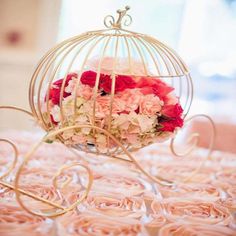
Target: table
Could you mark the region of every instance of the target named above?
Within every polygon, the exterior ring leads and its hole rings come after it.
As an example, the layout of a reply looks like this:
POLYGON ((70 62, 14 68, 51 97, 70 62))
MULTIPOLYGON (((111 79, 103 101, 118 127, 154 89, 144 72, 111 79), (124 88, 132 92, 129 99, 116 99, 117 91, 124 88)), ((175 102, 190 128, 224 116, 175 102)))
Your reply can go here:
MULTIPOLYGON (((181 183, 182 179, 188 175, 206 155, 207 149, 198 149, 188 157, 180 158, 172 156, 167 145, 163 144, 156 144, 141 150, 134 154, 143 166, 154 175, 157 174, 179 183, 173 186, 162 186, 154 183, 141 174, 132 164, 102 156, 97 156, 80 152, 76 155, 63 145, 58 143, 48 144, 44 143, 37 151, 24 169, 20 181, 20 187, 39 196, 53 201, 65 207, 74 203, 85 191, 84 187, 88 180, 86 171, 79 167, 74 167, 64 171, 57 179, 58 189, 52 186, 52 177, 62 165, 77 162, 87 165, 93 170, 94 182, 87 199, 77 206, 74 210, 55 218, 40 217, 32 215, 21 208, 16 200, 14 191, 0 185, 0 236, 19 235, 30 236, 57 235, 64 236, 87 235, 200 235, 236 235, 236 155, 224 152, 215 151, 211 158, 197 174, 188 183, 181 183)), ((7 138, 17 145, 19 152, 19 160, 15 169, 3 180, 9 183, 13 183, 16 171, 24 156, 34 144, 40 139, 41 135, 27 132, 11 131, 0 134, 0 138, 7 138)), ((0 141, 0 171, 6 171, 6 168, 13 159, 12 148, 7 144, 0 141)), ((54 208, 26 196, 20 196, 29 209, 50 212, 54 208)))

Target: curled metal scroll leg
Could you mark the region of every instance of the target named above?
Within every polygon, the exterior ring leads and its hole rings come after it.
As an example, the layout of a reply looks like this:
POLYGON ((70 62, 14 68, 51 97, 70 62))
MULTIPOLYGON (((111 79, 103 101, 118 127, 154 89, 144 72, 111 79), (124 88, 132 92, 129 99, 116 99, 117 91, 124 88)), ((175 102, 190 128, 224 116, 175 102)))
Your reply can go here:
MULTIPOLYGON (((191 172, 187 177, 182 180, 182 182, 187 182, 191 180, 200 170, 203 167, 207 160, 209 160, 213 151, 215 143, 216 133, 216 128, 213 120, 208 116, 204 114, 196 114, 198 115, 193 115, 193 116, 187 119, 186 118, 185 124, 186 124, 192 121, 193 119, 202 118, 206 119, 209 123, 211 128, 211 136, 209 142, 207 154, 206 156, 200 163, 196 168, 196 169, 191 172)), ((187 149, 181 152, 178 152, 176 149, 175 141, 176 137, 171 140, 170 145, 170 149, 172 153, 176 156, 180 157, 184 157, 189 155, 195 150, 198 145, 200 137, 200 134, 198 133, 195 133, 191 134, 187 140, 187 141, 189 145, 187 149)))

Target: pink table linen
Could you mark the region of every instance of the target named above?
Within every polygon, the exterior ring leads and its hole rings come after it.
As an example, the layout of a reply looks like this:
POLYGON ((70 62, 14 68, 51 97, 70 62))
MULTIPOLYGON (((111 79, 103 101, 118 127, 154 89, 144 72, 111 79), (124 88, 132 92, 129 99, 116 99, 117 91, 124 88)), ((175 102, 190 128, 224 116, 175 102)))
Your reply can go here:
MULTIPOLYGON (((63 164, 77 161, 87 165, 94 171, 94 183, 87 199, 74 210, 56 218, 37 217, 26 212, 17 203, 14 192, 0 185, 0 236, 12 236, 21 235, 40 236, 57 235, 61 236, 92 235, 142 235, 146 236, 165 235, 209 235, 215 236, 222 235, 236 235, 236 156, 225 152, 215 151, 211 159, 189 183, 181 183, 171 187, 158 185, 152 182, 137 171, 132 164, 105 157, 82 153, 76 156, 64 146, 58 143, 48 144, 44 143, 33 156, 25 168, 20 179, 20 187, 37 195, 53 201, 64 206, 69 206, 83 193, 87 180, 86 172, 81 168, 75 168, 67 171, 58 179, 59 187, 66 183, 64 188, 55 189, 52 184, 52 178, 55 173, 63 164)), ((199 149, 190 156, 182 158, 173 157, 165 145, 154 145, 135 153, 136 157, 147 170, 170 179, 179 181, 189 173, 196 166, 206 153, 206 149, 199 149)), ((7 138, 16 144, 19 149, 21 162, 24 155, 39 138, 39 136, 24 132, 8 132, 0 135, 1 138, 7 138)), ((6 143, 0 143, 0 171, 4 171, 13 159, 12 149, 6 143)), ((46 211, 53 208, 22 195, 22 200, 30 209, 46 211)), ((13 184, 15 170, 3 180, 13 184)))

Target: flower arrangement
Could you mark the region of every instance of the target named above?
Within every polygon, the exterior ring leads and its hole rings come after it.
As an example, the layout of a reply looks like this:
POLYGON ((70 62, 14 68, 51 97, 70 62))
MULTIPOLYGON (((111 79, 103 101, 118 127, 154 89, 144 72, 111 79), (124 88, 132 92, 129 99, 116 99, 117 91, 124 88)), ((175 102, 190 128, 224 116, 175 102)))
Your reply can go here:
MULTIPOLYGON (((59 79, 53 83, 49 91, 50 121, 54 126, 59 128, 63 126, 60 110, 63 108, 66 118, 67 125, 95 125, 103 129, 107 130, 119 140, 122 144, 126 144, 133 149, 137 149, 152 143, 164 141, 173 135, 176 129, 183 126, 183 120, 182 116, 183 110, 178 99, 174 93, 174 88, 168 85, 157 77, 144 75, 141 70, 138 77, 138 72, 133 75, 126 74, 127 70, 125 66, 127 63, 118 60, 119 72, 113 75, 111 69, 113 60, 105 57, 100 72, 96 72, 96 60, 92 60, 86 70, 81 73, 69 73, 65 79, 62 103, 60 103, 60 95, 63 83, 63 79, 59 79), (115 81, 112 87, 112 77, 115 81), (76 111, 74 108, 76 102, 76 111), (80 81, 77 80, 80 76, 80 81), (97 76, 98 80, 96 85, 97 76)), ((106 152, 108 148, 112 148, 117 146, 103 134, 99 132, 94 132, 92 128, 82 128, 75 131, 64 132, 62 136, 66 144, 75 145, 77 144, 84 145, 96 146, 100 152, 106 152)), ((132 63, 136 70, 140 68, 137 63, 132 63)), ((46 98, 43 106, 46 107, 46 98)))

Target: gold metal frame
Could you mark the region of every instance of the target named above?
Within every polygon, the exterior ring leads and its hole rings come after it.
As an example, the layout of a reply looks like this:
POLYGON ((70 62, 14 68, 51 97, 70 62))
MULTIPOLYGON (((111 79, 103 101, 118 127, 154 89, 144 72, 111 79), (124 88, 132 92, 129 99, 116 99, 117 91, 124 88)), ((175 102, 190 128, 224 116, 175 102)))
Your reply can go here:
MULTIPOLYGON (((37 122, 47 133, 39 142, 35 144, 25 156, 23 162, 18 169, 16 174, 14 186, 2 180, 15 168, 18 154, 17 148, 10 140, 0 139, 0 142, 6 142, 14 148, 15 158, 12 164, 5 174, 0 177, 0 185, 14 190, 16 194, 16 198, 22 208, 31 214, 50 217, 54 217, 60 215, 73 209, 86 198, 92 185, 93 180, 92 171, 86 166, 79 163, 72 163, 61 168, 53 178, 52 182, 54 187, 58 190, 57 181, 57 177, 61 174, 63 170, 79 165, 87 171, 88 175, 88 182, 84 194, 73 204, 67 208, 33 194, 20 188, 19 183, 20 177, 23 169, 40 145, 49 139, 55 138, 63 143, 64 141, 61 134, 65 131, 81 128, 92 128, 94 135, 98 132, 106 135, 108 144, 111 139, 118 147, 114 150, 108 150, 105 155, 134 164, 139 171, 155 182, 162 185, 168 185, 179 184, 158 176, 154 176, 144 169, 131 153, 132 148, 123 144, 110 133, 111 125, 111 117, 115 92, 116 69, 116 65, 122 45, 128 59, 129 67, 129 73, 133 75, 132 58, 138 58, 142 63, 143 70, 146 76, 153 77, 158 77, 168 82, 174 86, 184 111, 185 124, 195 118, 202 117, 209 120, 213 131, 209 147, 209 151, 206 158, 183 182, 188 181, 196 174, 208 158, 210 158, 214 146, 215 132, 215 128, 214 123, 211 118, 205 115, 197 115, 187 119, 186 118, 192 103, 193 95, 193 83, 188 69, 183 60, 170 48, 156 39, 146 35, 123 29, 123 26, 128 26, 132 21, 132 17, 126 13, 130 9, 128 6, 123 10, 117 10, 118 16, 117 20, 111 15, 105 17, 104 24, 108 29, 87 32, 64 41, 53 48, 41 59, 31 79, 29 89, 29 102, 32 113, 20 108, 7 106, 1 106, 0 109, 11 109, 23 112, 33 117, 37 122), (82 73, 85 69, 88 60, 97 48, 100 48, 100 56, 98 65, 93 97, 93 118, 90 125, 77 125, 67 126, 67 119, 63 105, 63 94, 65 89, 66 79, 68 74, 78 58, 81 63, 76 84, 74 90, 76 91, 80 85, 80 80, 82 73), (109 124, 107 130, 100 128, 95 125, 96 101, 101 70, 102 62, 107 53, 112 51, 114 60, 111 77, 112 81, 110 107, 109 124), (59 104, 61 109, 60 113, 63 126, 59 129, 55 129, 56 127, 50 119, 49 92, 53 82, 57 78, 59 73, 63 73, 63 80, 60 93, 60 99, 59 104), (55 211, 50 213, 36 212, 31 210, 22 202, 21 197, 22 194, 47 204, 54 207, 55 211), (46 91, 46 117, 42 111, 42 101, 45 97, 45 89, 46 91), (150 72, 149 67, 155 70, 150 72)), ((194 150, 198 142, 199 134, 193 134, 188 140, 192 145, 182 153, 177 152, 175 146, 175 138, 171 138, 170 149, 174 155, 181 157, 188 155, 194 150)), ((95 147, 96 151, 90 151, 86 145, 81 149, 82 151, 100 154, 99 150, 95 142, 95 147)), ((76 113, 77 101, 75 92, 74 99, 74 120, 76 117, 76 113)), ((75 153, 72 147, 68 147, 75 153)))

